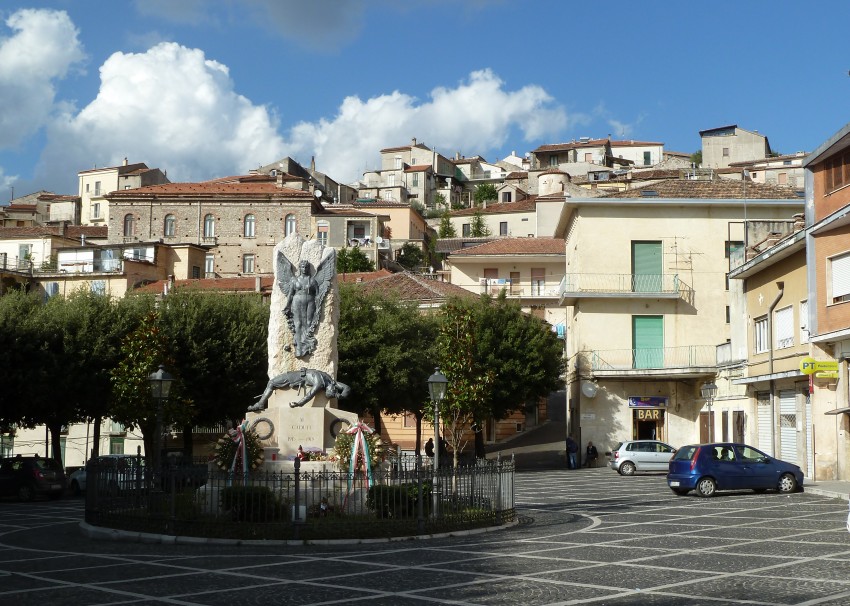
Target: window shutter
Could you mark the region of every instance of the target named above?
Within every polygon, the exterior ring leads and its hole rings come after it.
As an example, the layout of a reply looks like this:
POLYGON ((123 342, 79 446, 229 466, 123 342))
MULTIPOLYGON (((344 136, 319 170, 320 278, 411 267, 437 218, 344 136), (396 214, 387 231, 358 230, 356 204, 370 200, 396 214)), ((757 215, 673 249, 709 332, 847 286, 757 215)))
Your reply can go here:
POLYGON ((850 254, 846 254, 839 257, 833 258, 831 264, 832 290, 832 300, 843 296, 850 295, 850 254))
POLYGON ((793 346, 794 327, 793 320, 793 306, 788 306, 775 312, 775 320, 776 326, 775 330, 776 340, 776 350, 793 346))

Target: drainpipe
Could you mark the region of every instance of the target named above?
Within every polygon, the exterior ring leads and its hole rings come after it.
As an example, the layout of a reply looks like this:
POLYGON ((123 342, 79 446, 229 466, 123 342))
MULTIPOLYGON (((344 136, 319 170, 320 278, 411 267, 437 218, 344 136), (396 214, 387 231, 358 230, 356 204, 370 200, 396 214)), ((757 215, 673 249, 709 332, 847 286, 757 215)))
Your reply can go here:
POLYGON ((773 419, 771 425, 773 456, 776 457, 776 447, 775 438, 776 434, 775 403, 775 382, 773 378, 774 366, 774 348, 773 325, 773 312, 784 294, 784 282, 780 281, 775 283, 779 291, 769 307, 767 318, 767 330, 769 342, 769 346, 768 350, 769 356, 769 364, 768 373, 771 378, 769 383, 770 389, 770 398, 772 415, 773 419))

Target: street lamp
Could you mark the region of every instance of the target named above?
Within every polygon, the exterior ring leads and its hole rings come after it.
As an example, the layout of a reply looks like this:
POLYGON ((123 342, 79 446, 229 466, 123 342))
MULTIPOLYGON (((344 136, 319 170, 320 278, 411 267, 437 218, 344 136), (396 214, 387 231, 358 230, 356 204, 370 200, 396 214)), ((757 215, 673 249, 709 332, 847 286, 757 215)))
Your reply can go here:
POLYGON ((439 457, 440 449, 439 416, 439 407, 445 396, 448 383, 448 379, 440 371, 437 366, 434 373, 428 379, 428 385, 430 398, 434 405, 434 455, 432 472, 433 478, 432 486, 433 508, 433 515, 436 516, 439 502, 439 496, 437 488, 438 482, 439 457))
POLYGON ((701 390, 701 394, 703 398, 707 403, 708 411, 708 428, 709 442, 713 442, 713 429, 712 406, 713 400, 717 390, 716 384, 712 381, 702 385, 701 390))
POLYGON ((156 424, 154 439, 153 467, 154 473, 159 473, 160 469, 160 460, 162 448, 162 431, 163 401, 168 398, 173 380, 173 376, 164 370, 164 365, 160 364, 157 371, 150 374, 148 378, 151 390, 152 397, 157 401, 156 424))

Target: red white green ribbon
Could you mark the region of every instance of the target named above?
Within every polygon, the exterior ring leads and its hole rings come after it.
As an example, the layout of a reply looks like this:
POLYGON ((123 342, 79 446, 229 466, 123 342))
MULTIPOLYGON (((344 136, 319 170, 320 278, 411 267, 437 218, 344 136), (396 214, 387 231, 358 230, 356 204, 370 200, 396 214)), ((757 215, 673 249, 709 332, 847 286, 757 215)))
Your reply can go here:
POLYGON ((247 451, 245 434, 248 430, 248 421, 244 419, 241 424, 235 428, 234 432, 231 434, 231 438, 236 444, 236 451, 230 469, 232 475, 235 471, 238 460, 241 456, 242 464, 243 477, 247 477, 248 471, 247 451))
POLYGON ((370 488, 373 483, 371 467, 371 459, 368 442, 365 438, 364 434, 371 434, 375 431, 360 420, 345 432, 353 436, 349 470, 348 488, 350 493, 352 483, 357 467, 358 454, 362 453, 362 457, 366 471, 367 477, 367 483, 370 488))

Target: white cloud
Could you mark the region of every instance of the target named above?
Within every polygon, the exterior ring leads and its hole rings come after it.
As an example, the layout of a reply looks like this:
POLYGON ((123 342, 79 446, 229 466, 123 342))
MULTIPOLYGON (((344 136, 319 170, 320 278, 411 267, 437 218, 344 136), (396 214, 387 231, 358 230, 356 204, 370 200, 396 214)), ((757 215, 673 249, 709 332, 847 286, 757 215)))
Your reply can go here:
POLYGON ((145 162, 150 166, 167 170, 172 181, 193 181, 242 172, 280 157, 283 143, 277 132, 276 118, 266 107, 255 105, 235 91, 227 67, 206 57, 200 49, 189 49, 174 43, 162 43, 143 53, 114 53, 100 68, 101 83, 97 97, 77 114, 66 113, 49 130, 49 141, 40 163, 51 171, 63 170, 74 174, 81 169, 118 164, 126 156, 130 162, 145 162))
POLYGON ((65 77, 70 68, 85 58, 81 43, 78 38, 78 31, 65 11, 25 9, 15 12, 4 23, 14 33, 9 37, 0 38, 0 130, 0 148, 8 148, 19 144, 43 126, 54 111, 55 81, 65 77))
POLYGON ((438 87, 431 92, 430 101, 419 103, 415 98, 397 91, 363 101, 357 97, 346 97, 334 119, 295 125, 290 134, 289 155, 301 158, 315 154, 318 168, 341 182, 350 182, 361 177, 366 168, 374 169, 378 162, 378 150, 389 146, 404 145, 413 137, 442 153, 451 155, 454 151, 483 155, 504 145, 513 130, 518 129, 526 141, 544 137, 554 137, 568 125, 569 121, 564 108, 553 104, 553 100, 541 87, 529 85, 515 91, 507 91, 504 83, 490 69, 471 73, 468 80, 454 88, 438 87))

